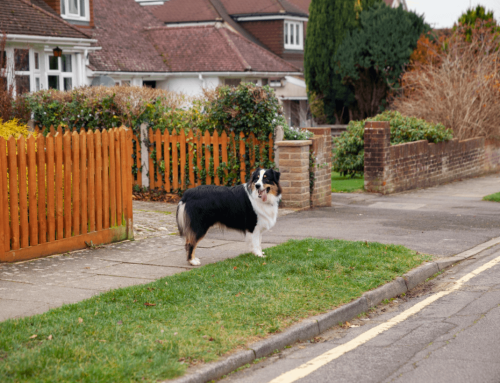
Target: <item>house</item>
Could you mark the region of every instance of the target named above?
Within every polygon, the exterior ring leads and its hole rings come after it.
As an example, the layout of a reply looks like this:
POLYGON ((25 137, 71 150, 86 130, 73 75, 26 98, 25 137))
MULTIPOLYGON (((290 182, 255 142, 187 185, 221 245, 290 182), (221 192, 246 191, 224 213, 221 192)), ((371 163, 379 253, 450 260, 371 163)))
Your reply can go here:
POLYGON ((408 11, 408 7, 406 1, 407 0, 384 0, 384 1, 389 7, 396 8, 398 8, 401 4, 404 10, 408 11))
MULTIPOLYGON (((53 10, 44 0, 0 0, 0 45, 0 49, 2 68, 0 68, 0 77, 7 81, 1 81, 4 87, 13 87, 15 93, 22 93, 41 89, 54 88, 64 90, 87 84, 88 80, 86 70, 89 52, 99 48, 93 46, 98 42, 90 34, 70 23, 53 10), (59 48, 62 54, 58 56, 59 48)), ((74 17, 73 8, 69 8, 65 15, 70 18, 74 17)), ((84 9, 80 14, 88 15, 89 9, 84 9)))

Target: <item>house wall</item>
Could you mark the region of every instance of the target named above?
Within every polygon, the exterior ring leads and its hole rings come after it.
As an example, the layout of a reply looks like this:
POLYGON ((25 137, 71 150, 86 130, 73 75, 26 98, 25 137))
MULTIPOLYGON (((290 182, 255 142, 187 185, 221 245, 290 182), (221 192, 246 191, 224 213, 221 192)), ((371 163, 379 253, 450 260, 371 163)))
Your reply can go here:
MULTIPOLYGON (((89 0, 89 10, 90 20, 88 24, 89 25, 81 25, 84 23, 80 22, 74 22, 71 20, 63 19, 69 23, 73 23, 79 27, 85 29, 92 28, 95 26, 94 21, 94 13, 93 8, 94 4, 94 0, 89 0)), ((61 0, 43 0, 59 15, 61 15, 61 0)))
POLYGON ((265 21, 255 21, 239 22, 240 25, 268 48, 272 52, 281 57, 284 50, 284 20, 267 20, 265 21))
POLYGON ((430 187, 460 179, 484 174, 488 172, 500 170, 500 149, 498 145, 485 145, 485 139, 481 137, 460 141, 456 139, 450 141, 433 144, 425 140, 391 146, 390 141, 390 128, 388 122, 368 122, 365 128, 364 138, 365 158, 365 190, 371 192, 377 192, 385 194, 420 188, 430 187))
POLYGON ((192 96, 201 95, 203 88, 214 88, 220 84, 221 80, 217 76, 209 77, 203 77, 203 81, 199 79, 198 75, 191 77, 186 77, 170 78, 166 80, 162 81, 157 81, 157 87, 163 89, 181 93, 192 96))

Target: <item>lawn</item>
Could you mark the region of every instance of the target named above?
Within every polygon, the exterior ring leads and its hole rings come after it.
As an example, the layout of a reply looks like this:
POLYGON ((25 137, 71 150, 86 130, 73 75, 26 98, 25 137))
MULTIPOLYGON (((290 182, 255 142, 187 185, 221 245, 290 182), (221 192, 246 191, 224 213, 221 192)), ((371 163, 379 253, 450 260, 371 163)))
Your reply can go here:
POLYGON ((342 176, 338 173, 332 171, 331 180, 332 192, 349 192, 362 191, 364 187, 364 175, 357 175, 352 178, 349 176, 342 176))
POLYGON ((483 200, 496 202, 500 202, 500 192, 498 193, 496 193, 483 197, 483 200))
POLYGON ((336 240, 307 239, 290 241, 266 250, 267 258, 262 259, 248 254, 160 279, 149 284, 113 290, 84 301, 54 309, 46 313, 0 323, 0 374, 3 382, 27 382, 80 381, 84 382, 133 381, 167 379, 182 375, 188 365, 213 360, 258 339, 282 330, 300 319, 323 312, 351 301, 367 291, 394 279, 431 258, 401 246, 336 240))

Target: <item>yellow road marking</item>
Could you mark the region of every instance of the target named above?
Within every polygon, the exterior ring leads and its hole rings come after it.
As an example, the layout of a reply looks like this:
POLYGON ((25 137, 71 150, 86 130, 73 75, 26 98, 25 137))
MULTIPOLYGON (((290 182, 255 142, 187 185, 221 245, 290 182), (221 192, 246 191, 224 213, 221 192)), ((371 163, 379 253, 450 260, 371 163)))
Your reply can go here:
POLYGON ((334 348, 294 369, 283 374, 268 383, 292 383, 310 374, 330 362, 374 338, 385 331, 409 318, 440 298, 449 294, 457 290, 465 283, 482 272, 500 263, 500 256, 481 266, 459 279, 451 288, 437 293, 416 304, 410 308, 386 322, 379 325, 369 330, 350 341, 344 344, 334 348))

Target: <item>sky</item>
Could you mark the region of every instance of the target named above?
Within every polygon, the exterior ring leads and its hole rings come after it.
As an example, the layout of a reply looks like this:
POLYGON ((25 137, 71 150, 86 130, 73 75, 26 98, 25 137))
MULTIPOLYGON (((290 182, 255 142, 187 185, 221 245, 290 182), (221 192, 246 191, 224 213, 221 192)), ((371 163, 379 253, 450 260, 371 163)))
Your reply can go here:
POLYGON ((450 28, 458 20, 459 16, 467 10, 470 6, 475 7, 479 5, 485 6, 487 10, 492 10, 494 13, 494 17, 500 24, 500 0, 406 0, 409 9, 419 14, 424 14, 425 20, 428 23, 434 28, 450 28))

